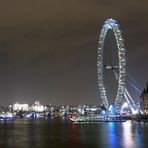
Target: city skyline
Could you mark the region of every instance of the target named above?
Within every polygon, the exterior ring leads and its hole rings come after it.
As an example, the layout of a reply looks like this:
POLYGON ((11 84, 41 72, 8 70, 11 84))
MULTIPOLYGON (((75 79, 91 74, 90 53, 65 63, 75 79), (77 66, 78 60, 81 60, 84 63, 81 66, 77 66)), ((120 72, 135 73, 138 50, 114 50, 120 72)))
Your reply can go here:
POLYGON ((108 18, 114 18, 119 22, 121 30, 123 31, 123 37, 125 40, 125 44, 127 60, 127 72, 134 78, 141 88, 144 88, 145 83, 148 79, 148 68, 145 66, 148 62, 148 44, 147 40, 148 28, 148 23, 147 19, 148 13, 147 6, 148 2, 144 0, 143 3, 138 1, 122 1, 116 0, 113 2, 92 0, 91 2, 87 0, 81 2, 64 0, 64 1, 43 0, 42 2, 30 0, 22 2, 16 0, 12 2, 3 2, 0 7, 1 12, 0 15, 0 65, 1 69, 0 76, 0 105, 10 104, 16 101, 22 101, 33 102, 38 99, 43 104, 100 104, 97 82, 97 52, 99 35, 104 22, 108 18))

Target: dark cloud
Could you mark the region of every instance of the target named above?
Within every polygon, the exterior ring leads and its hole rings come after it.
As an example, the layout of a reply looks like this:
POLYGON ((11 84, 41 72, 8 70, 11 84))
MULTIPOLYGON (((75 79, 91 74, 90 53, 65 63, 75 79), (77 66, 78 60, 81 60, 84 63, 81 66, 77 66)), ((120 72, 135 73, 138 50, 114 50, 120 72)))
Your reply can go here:
POLYGON ((128 70, 142 87, 148 78, 148 70, 144 65, 148 62, 147 58, 148 52, 147 48, 148 46, 147 38, 148 30, 148 12, 147 8, 148 2, 145 0, 141 1, 135 0, 127 1, 129 0, 116 0, 112 1, 104 0, 46 0, 12 0, 14 1, 6 0, 0 4, 0 64, 1 68, 0 73, 0 92, 1 104, 7 104, 19 100, 25 100, 30 103, 36 99, 40 99, 42 103, 52 103, 56 104, 63 103, 69 104, 84 103, 100 103, 97 85, 96 63, 98 39, 101 28, 106 19, 112 17, 118 21, 123 31, 123 35, 125 39, 125 44, 127 51, 128 70))

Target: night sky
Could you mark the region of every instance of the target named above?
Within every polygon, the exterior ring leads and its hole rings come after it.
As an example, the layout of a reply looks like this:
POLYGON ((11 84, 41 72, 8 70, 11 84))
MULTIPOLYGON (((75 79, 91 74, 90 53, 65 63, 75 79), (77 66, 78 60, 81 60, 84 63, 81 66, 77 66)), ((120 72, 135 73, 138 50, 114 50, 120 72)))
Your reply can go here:
POLYGON ((38 100, 43 104, 91 104, 100 104, 97 82, 97 69, 96 64, 98 40, 102 25, 107 18, 113 18, 117 20, 123 33, 123 38, 125 39, 125 43, 127 59, 127 70, 141 88, 143 88, 148 79, 148 1, 146 0, 93 0, 6 0, 0 3, 0 105, 5 105, 14 103, 17 101, 21 103, 32 103, 36 100, 38 100))

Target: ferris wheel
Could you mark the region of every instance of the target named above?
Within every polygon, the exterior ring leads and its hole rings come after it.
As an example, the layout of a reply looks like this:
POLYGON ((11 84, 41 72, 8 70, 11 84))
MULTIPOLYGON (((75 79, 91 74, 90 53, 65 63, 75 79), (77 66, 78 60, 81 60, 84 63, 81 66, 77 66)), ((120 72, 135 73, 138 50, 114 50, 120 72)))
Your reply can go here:
POLYGON ((104 78, 105 80, 104 73, 104 69, 108 70, 112 70, 117 81, 117 89, 116 94, 114 100, 115 107, 116 111, 118 111, 120 107, 122 99, 124 95, 125 89, 125 84, 126 70, 126 66, 125 49, 123 40, 121 32, 119 28, 119 24, 113 19, 107 19, 104 24, 101 31, 99 40, 98 49, 97 66, 98 80, 98 84, 100 93, 100 97, 105 108, 108 109, 110 104, 109 103, 109 96, 107 96, 107 92, 106 87, 104 83, 104 78), (104 49, 105 39, 107 34, 110 29, 113 33, 115 37, 117 45, 117 61, 118 61, 117 65, 111 65, 113 64, 105 65, 103 58, 104 60, 105 56, 104 53, 104 49))

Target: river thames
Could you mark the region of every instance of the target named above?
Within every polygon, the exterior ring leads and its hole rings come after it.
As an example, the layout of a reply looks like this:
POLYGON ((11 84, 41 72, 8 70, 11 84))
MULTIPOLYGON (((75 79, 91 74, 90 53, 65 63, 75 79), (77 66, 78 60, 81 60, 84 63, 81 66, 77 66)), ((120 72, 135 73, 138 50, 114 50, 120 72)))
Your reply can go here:
POLYGON ((18 120, 8 121, 0 121, 0 148, 117 148, 121 147, 126 148, 139 148, 148 147, 148 123, 128 122, 123 122, 117 123, 113 122, 103 123, 78 124, 74 124, 67 120, 57 119, 50 120, 48 119, 37 119, 33 120, 19 119, 18 120))

